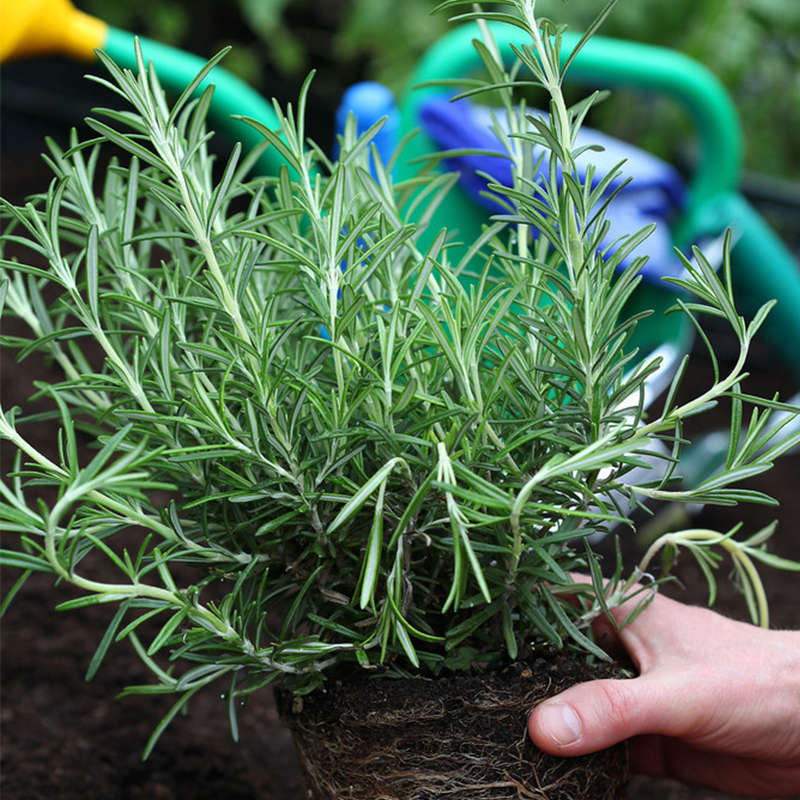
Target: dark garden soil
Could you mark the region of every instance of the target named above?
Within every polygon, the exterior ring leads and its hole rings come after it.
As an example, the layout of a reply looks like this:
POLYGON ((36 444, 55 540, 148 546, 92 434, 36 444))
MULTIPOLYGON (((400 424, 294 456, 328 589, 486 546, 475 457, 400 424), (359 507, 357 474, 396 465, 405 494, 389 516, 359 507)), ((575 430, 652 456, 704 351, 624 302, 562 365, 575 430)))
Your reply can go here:
POLYGON ((279 689, 275 694, 279 713, 293 733, 310 800, 358 800, 389 797, 405 800, 443 800, 452 796, 480 800, 506 800, 514 795, 532 800, 570 800, 587 797, 597 800, 625 800, 628 757, 624 744, 568 761, 539 751, 524 733, 529 708, 575 684, 596 677, 620 677, 620 670, 608 665, 590 666, 555 651, 494 672, 461 675, 433 681, 410 678, 383 681, 350 673, 330 680, 331 691, 298 697, 279 689))
MULTIPOLYGON (((270 690, 254 695, 239 716, 239 743, 231 742, 224 703, 217 694, 197 695, 187 716, 176 719, 161 739, 150 759, 143 763, 140 756, 152 730, 170 706, 170 698, 114 698, 126 686, 150 680, 149 675, 127 644, 115 647, 92 683, 84 682, 85 671, 113 610, 100 608, 54 613, 53 606, 71 595, 66 587, 54 587, 48 578, 34 577, 23 587, 2 624, 2 660, 0 676, 0 744, 2 751, 0 794, 4 800, 298 800, 305 797, 295 753, 287 730, 278 718, 270 690)), ((776 518, 782 522, 773 549, 781 555, 800 559, 800 494, 797 490, 800 458, 792 454, 779 461, 772 472, 751 483, 780 500, 780 508, 703 509, 692 523, 724 531, 741 521, 745 532, 752 532, 776 518)), ((785 399, 798 390, 798 381, 765 345, 754 354, 749 389, 765 395, 778 388, 785 399)), ((800 628, 800 575, 771 574, 769 589, 774 627, 800 628)), ((46 185, 46 178, 28 152, 3 155, 2 196, 17 197, 46 185)), ((629 792, 630 800, 721 800, 729 796, 680 786, 673 782, 634 777, 629 792)), ((31 381, 41 367, 28 363, 16 364, 8 353, 2 353, 0 393, 4 409, 23 401, 31 394, 31 381)), ((665 591, 687 602, 705 603, 705 589, 700 575, 688 562, 678 565, 683 585, 673 584, 665 591)), ((744 617, 742 596, 725 584, 721 589, 717 609, 731 616, 744 617)), ((708 360, 699 356, 687 380, 701 386, 711 375, 708 360)), ((642 545, 628 541, 624 550, 631 563, 642 545)), ((9 592, 17 576, 2 574, 2 594, 9 592)), ((54 439, 54 430, 44 427, 37 432, 43 442, 54 439)), ((721 348, 723 361, 729 348, 723 338, 721 348)))

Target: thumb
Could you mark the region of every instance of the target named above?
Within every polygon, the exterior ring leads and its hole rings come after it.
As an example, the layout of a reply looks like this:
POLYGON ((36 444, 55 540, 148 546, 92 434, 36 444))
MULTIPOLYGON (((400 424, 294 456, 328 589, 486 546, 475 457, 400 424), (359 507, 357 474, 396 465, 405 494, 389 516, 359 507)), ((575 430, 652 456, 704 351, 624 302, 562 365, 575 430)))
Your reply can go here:
POLYGON ((573 687, 539 704, 530 714, 528 724, 529 735, 539 749, 554 755, 581 755, 605 748, 636 735, 652 731, 653 721, 662 721, 660 695, 653 683, 642 677, 626 680, 605 679, 587 682, 573 687))

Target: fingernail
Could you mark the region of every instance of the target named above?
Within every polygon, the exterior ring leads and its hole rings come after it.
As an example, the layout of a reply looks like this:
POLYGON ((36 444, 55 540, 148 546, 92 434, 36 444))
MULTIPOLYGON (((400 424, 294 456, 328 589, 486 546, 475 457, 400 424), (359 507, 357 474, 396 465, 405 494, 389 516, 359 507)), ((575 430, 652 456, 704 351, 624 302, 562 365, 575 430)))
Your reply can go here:
POLYGON ((572 707, 566 704, 553 702, 543 704, 537 712, 539 727, 557 744, 561 746, 572 745, 583 737, 583 727, 580 719, 572 707))

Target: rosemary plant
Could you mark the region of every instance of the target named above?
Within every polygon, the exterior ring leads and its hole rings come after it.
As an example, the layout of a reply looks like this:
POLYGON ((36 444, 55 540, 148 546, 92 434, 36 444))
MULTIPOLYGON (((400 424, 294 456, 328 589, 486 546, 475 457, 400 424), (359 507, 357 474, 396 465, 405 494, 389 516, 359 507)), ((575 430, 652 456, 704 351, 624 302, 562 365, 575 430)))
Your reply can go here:
MULTIPOLYGON (((619 268, 649 231, 623 238, 612 253, 602 251, 609 176, 595 185, 577 172, 575 137, 594 98, 569 109, 564 102, 560 30, 535 16, 533 0, 508 0, 509 13, 465 13, 522 28, 528 40, 511 72, 501 64, 489 32, 478 46, 489 76, 468 90, 500 97, 501 134, 514 169, 514 186, 497 188, 508 209, 475 237, 465 257, 451 257, 447 231, 428 231, 433 213, 453 186, 454 177, 422 166, 416 179, 399 184, 369 145, 381 123, 358 138, 349 126, 336 161, 305 139, 307 81, 295 110, 278 108, 279 132, 250 121, 286 162, 278 176, 251 175, 258 152, 245 154, 238 145, 215 170, 205 119, 213 87, 200 87, 221 53, 172 106, 138 52, 138 75, 122 70, 101 54, 110 78, 100 79, 125 105, 88 121, 97 136, 63 151, 50 142, 51 187, 20 208, 3 201, 3 311, 27 322, 28 338, 2 337, 2 347, 48 356, 63 371, 63 381, 38 386, 60 424, 58 447, 49 454, 34 447, 26 430, 43 419, 8 407, 0 417, 0 435, 18 454, 1 490, 0 517, 20 545, 2 551, 2 562, 28 573, 42 570, 74 585, 78 595, 61 608, 106 602, 118 606, 88 671, 93 676, 112 644, 127 639, 154 673, 155 683, 130 692, 177 692, 180 697, 152 740, 197 690, 225 680, 233 724, 240 698, 277 678, 298 693, 317 688, 332 665, 429 675, 522 657, 543 643, 604 657, 591 634, 591 618, 636 593, 644 604, 656 584, 637 584, 648 564, 627 574, 615 563, 604 580, 592 536, 631 527, 626 510, 654 498, 697 503, 770 502, 768 497, 736 486, 794 444, 768 420, 778 402, 746 396, 740 388, 747 352, 768 308, 747 323, 735 310, 728 259, 720 275, 696 252, 677 287, 675 309, 696 321, 707 314, 726 319, 740 345, 740 359, 697 397, 679 400, 680 368, 657 415, 644 408, 644 386, 659 364, 631 344, 640 317, 627 311, 642 261, 619 268), (723 470, 694 488, 678 486, 684 422, 724 397, 732 398, 730 450, 723 470), (532 114, 513 95, 523 76, 550 94, 550 115, 532 114), (665 443, 664 467, 645 482, 631 480, 632 469, 653 463, 653 442, 665 443), (546 148, 544 180, 537 169, 533 144, 546 148), (589 571, 592 584, 573 580, 574 571, 589 571)), ((789 566, 763 549, 770 530, 739 543, 730 536, 689 530, 660 543, 694 551, 713 585, 714 544, 730 551, 755 617, 763 622, 762 590, 754 562, 789 566)))

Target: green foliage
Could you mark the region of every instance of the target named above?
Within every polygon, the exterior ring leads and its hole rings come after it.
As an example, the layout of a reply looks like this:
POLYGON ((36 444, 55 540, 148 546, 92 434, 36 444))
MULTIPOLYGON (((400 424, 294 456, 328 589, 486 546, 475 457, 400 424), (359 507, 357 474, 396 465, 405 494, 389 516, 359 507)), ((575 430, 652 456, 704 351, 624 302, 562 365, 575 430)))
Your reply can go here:
POLYGON ((182 0, 143 0, 135 5, 123 0, 80 0, 81 9, 115 26, 197 53, 211 53, 223 45, 234 44, 234 49, 225 66, 254 85, 270 90, 264 75, 298 80, 312 68, 328 65, 332 73, 327 79, 338 84, 339 94, 347 87, 340 82, 345 74, 353 81, 361 77, 384 82, 395 89, 400 89, 421 54, 448 29, 445 17, 430 17, 435 0, 408 0, 402 3, 380 0, 241 0, 225 4, 182 0))
POLYGON ((345 63, 366 62, 369 79, 377 80, 398 91, 403 89, 417 62, 428 48, 447 32, 447 22, 445 17, 431 13, 436 3, 432 0, 409 0, 401 4, 387 0, 357 0, 350 3, 336 35, 334 53, 336 59, 345 63))
MULTIPOLYGON (((314 689, 333 665, 429 674, 517 658, 543 643, 605 657, 592 638, 591 617, 632 595, 649 598, 615 566, 609 598, 590 538, 626 521, 625 509, 649 498, 722 503, 770 500, 736 486, 797 440, 769 446, 781 432, 764 411, 743 428, 743 406, 779 407, 739 391, 748 349, 768 308, 747 323, 736 312, 727 262, 720 276, 695 252, 676 306, 698 322, 706 313, 727 320, 740 346, 741 358, 700 396, 678 400, 679 370, 662 410, 650 418, 643 405, 643 385, 660 364, 631 345, 638 318, 626 311, 642 261, 617 269, 647 232, 630 235, 612 254, 598 251, 606 232, 603 191, 582 180, 575 166, 574 138, 590 102, 568 109, 562 93, 558 35, 534 18, 532 1, 513 0, 508 18, 530 35, 519 59, 552 99, 550 116, 532 115, 512 101, 513 76, 494 60, 491 38, 479 46, 490 78, 470 90, 502 97, 511 134, 501 133, 514 168, 514 186, 503 189, 509 210, 481 232, 463 262, 451 260, 446 230, 422 247, 431 212, 453 186, 452 176, 425 169, 407 183, 394 184, 389 163, 369 172, 370 142, 381 123, 357 139, 350 126, 335 162, 305 138, 307 81, 295 110, 278 108, 280 132, 250 122, 287 162, 277 177, 250 175, 256 156, 237 147, 216 168, 206 149, 208 93, 191 97, 200 77, 171 108, 140 55, 137 75, 104 58, 110 88, 126 105, 88 122, 98 138, 48 152, 55 178, 47 193, 18 208, 3 201, 3 245, 29 255, 0 258, 4 310, 29 324, 29 338, 2 337, 2 346, 49 356, 63 371, 63 381, 39 387, 50 398, 62 432, 55 453, 40 452, 25 431, 41 419, 7 408, 0 417, 0 434, 20 455, 1 489, 0 519, 21 545, 2 552, 2 562, 25 571, 44 570, 76 586, 81 595, 64 607, 113 602, 119 607, 88 671, 94 675, 113 642, 128 639, 158 682, 129 691, 182 694, 153 739, 197 690, 224 679, 233 715, 235 699, 279 678, 298 693, 314 689), (677 486, 684 421, 727 395, 734 398, 731 451, 723 471, 694 489, 677 486), (665 475, 641 483, 631 470, 648 462, 655 440, 667 444, 665 475), (546 147, 550 180, 535 179, 533 144, 546 147), (84 437, 97 448, 89 460, 80 455, 84 437), (589 570, 592 583, 575 582, 573 573, 589 570), (38 497, 44 485, 54 491, 52 503, 38 497), (99 574, 89 553, 108 563, 99 574)), ((752 557, 764 542, 690 536, 669 540, 705 554, 704 541, 752 557)))
MULTIPOLYGON (((723 0, 678 0, 666 4, 658 0, 638 0, 620 4, 602 31, 606 36, 658 45, 685 53, 710 69, 729 90, 739 111, 745 133, 747 166, 753 170, 795 179, 799 177, 800 131, 800 84, 796 81, 800 62, 800 10, 796 4, 773 0, 749 0, 743 3, 723 0)), ((616 98, 605 107, 601 107, 593 123, 608 133, 632 141, 673 162, 685 160, 689 142, 683 117, 668 103, 618 92, 616 98), (642 101, 648 104, 648 114, 640 113, 642 101)), ((553 16, 579 30, 588 25, 603 4, 602 0, 564 5, 560 0, 539 0, 538 11, 543 16, 553 16)))
MULTIPOLYGON (((222 17, 217 6, 198 7, 195 0, 154 0, 133 4, 119 0, 82 0, 82 8, 116 25, 198 53, 212 53, 224 44, 236 45, 225 65, 251 83, 273 93, 263 76, 276 72, 298 79, 310 69, 327 65, 337 74, 378 80, 397 90, 404 88, 417 60, 447 29, 442 15, 430 15, 436 0, 354 0, 338 3, 327 0, 239 0, 226 6, 222 17), (257 39, 243 35, 246 28, 257 39)), ((677 49, 704 64, 725 84, 736 102, 746 133, 748 167, 781 177, 797 178, 800 159, 800 86, 796 78, 799 68, 800 16, 797 4, 778 0, 673 0, 637 0, 621 3, 604 26, 603 35, 677 49)), ((675 163, 684 163, 691 145, 685 119, 675 107, 658 99, 616 91, 612 101, 594 111, 593 124, 604 131, 643 147, 675 163), (649 107, 646 114, 640 113, 643 101, 649 107)), ((537 17, 555 19, 575 30, 586 30, 604 5, 604 0, 574 1, 538 0, 537 17)), ((346 86, 331 88, 329 75, 325 90, 340 94, 346 86)))

